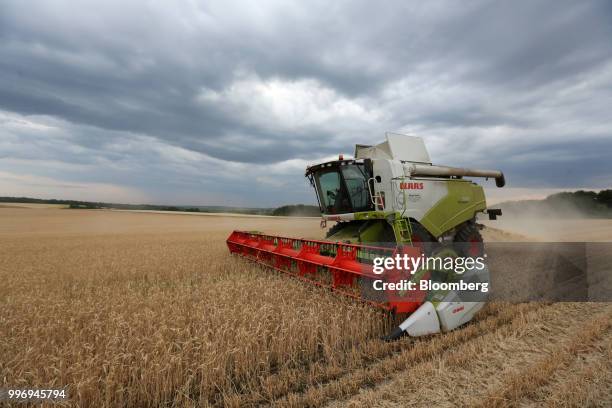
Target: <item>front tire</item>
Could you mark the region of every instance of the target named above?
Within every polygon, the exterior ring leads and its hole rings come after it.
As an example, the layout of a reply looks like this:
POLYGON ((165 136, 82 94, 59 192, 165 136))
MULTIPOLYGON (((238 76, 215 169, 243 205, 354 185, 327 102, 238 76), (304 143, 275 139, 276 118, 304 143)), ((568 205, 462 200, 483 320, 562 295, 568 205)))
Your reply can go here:
POLYGON ((411 220, 410 224, 412 233, 411 237, 412 245, 416 247, 420 248, 424 255, 427 256, 433 252, 435 243, 437 242, 433 236, 420 224, 411 220))

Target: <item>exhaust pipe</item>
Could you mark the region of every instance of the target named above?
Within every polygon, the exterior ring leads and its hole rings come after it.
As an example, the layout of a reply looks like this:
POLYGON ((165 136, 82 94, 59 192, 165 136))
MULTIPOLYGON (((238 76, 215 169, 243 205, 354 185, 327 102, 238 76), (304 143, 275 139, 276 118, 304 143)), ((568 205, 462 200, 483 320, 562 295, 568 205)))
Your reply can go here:
POLYGON ((410 176, 462 176, 471 177, 494 178, 496 182, 496 186, 502 188, 505 184, 505 178, 503 172, 496 170, 487 170, 451 167, 432 165, 412 164, 406 168, 410 176))

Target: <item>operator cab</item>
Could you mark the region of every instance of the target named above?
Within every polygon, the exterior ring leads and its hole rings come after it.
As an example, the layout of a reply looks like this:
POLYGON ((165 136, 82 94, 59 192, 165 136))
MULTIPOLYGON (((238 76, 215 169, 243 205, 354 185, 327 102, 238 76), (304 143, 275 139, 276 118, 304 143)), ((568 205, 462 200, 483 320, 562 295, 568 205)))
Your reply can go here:
POLYGON ((317 165, 308 168, 306 174, 316 191, 320 208, 323 214, 344 214, 374 210, 371 200, 368 185, 372 177, 372 167, 371 160, 338 160, 317 165))

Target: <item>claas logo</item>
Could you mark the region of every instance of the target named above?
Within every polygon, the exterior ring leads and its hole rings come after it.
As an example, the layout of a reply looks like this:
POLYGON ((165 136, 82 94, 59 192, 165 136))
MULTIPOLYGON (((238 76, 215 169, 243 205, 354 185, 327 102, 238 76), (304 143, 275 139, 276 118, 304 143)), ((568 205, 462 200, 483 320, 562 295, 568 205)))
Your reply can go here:
POLYGON ((464 306, 463 305, 461 306, 456 308, 452 310, 452 313, 455 314, 459 312, 464 310, 464 306))
POLYGON ((400 185, 400 189, 417 190, 422 190, 424 185, 424 183, 420 182, 401 182, 400 185))

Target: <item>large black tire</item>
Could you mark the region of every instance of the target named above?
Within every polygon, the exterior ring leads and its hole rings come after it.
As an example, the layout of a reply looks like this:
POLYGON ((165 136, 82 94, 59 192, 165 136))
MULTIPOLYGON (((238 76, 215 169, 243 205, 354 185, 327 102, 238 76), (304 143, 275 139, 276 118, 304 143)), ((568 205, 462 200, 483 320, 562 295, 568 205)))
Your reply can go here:
POLYGON ((477 226, 474 222, 467 222, 456 233, 454 238, 455 248, 460 256, 471 258, 484 257, 484 246, 483 239, 477 226))
POLYGON ((419 247, 423 252, 423 254, 427 256, 431 254, 435 248, 437 242, 435 238, 420 224, 412 220, 410 223, 412 234, 411 239, 413 246, 419 247))

